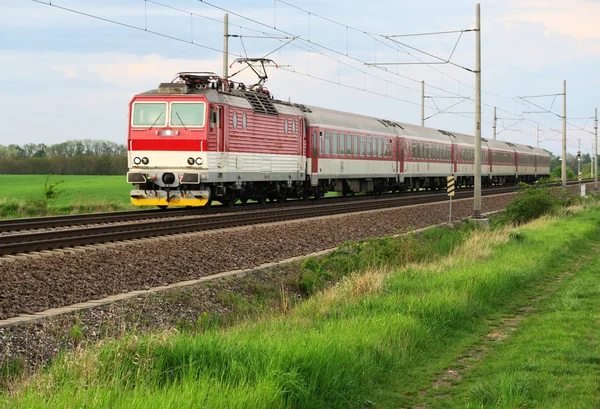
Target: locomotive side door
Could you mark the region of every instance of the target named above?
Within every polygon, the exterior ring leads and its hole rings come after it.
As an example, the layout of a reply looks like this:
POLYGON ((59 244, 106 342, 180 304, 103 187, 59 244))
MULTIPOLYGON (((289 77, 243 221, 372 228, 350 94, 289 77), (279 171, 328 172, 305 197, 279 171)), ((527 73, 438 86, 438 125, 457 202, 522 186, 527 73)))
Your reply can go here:
POLYGON ((223 106, 217 106, 217 122, 216 126, 217 130, 218 152, 226 152, 225 124, 226 124, 225 109, 223 106))

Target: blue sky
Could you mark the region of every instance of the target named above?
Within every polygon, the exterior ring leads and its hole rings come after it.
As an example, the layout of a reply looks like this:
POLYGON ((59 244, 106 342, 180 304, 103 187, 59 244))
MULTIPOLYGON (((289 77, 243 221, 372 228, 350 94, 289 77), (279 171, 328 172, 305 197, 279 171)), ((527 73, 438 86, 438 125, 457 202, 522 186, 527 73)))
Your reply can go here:
MULTIPOLYGON (((138 30, 77 14, 29 0, 1 0, 0 5, 0 106, 5 118, 0 144, 36 142, 49 144, 71 139, 104 139, 125 143, 127 130, 127 105, 132 96, 171 80, 178 71, 221 71, 221 54, 199 46, 222 49, 222 23, 223 11, 197 0, 52 0, 52 4, 142 28, 138 30), (184 40, 178 41, 147 33, 144 29, 184 40)), ((442 114, 436 113, 458 102, 458 96, 473 98, 474 74, 451 65, 411 65, 387 66, 389 72, 363 63, 432 61, 431 57, 406 47, 414 47, 440 57, 450 56, 459 34, 399 38, 406 46, 389 42, 382 35, 462 30, 475 27, 475 1, 424 0, 416 3, 371 0, 367 8, 363 0, 331 1, 285 0, 290 4, 309 11, 310 15, 278 0, 210 0, 212 4, 256 21, 230 15, 230 33, 244 36, 230 39, 230 52, 237 55, 264 56, 288 40, 247 37, 265 34, 269 36, 301 36, 296 40, 270 55, 283 69, 270 69, 268 86, 277 98, 418 124, 420 120, 420 80, 426 81, 427 126, 473 134, 473 100, 467 100, 442 114), (326 82, 322 79, 359 88, 353 89, 326 82)), ((576 152, 579 138, 584 152, 591 150, 594 108, 600 104, 600 26, 595 22, 600 14, 600 2, 588 0, 556 0, 482 1, 483 137, 492 138, 493 105, 498 107, 498 139, 535 145, 537 123, 541 129, 542 147, 559 153, 561 121, 556 115, 528 113, 541 110, 517 98, 521 96, 562 93, 562 80, 568 80, 568 151, 576 152)), ((463 33, 451 62, 474 69, 474 34, 463 33)), ((562 96, 529 100, 562 115, 562 96)), ((244 71, 238 78, 251 81, 244 71)))

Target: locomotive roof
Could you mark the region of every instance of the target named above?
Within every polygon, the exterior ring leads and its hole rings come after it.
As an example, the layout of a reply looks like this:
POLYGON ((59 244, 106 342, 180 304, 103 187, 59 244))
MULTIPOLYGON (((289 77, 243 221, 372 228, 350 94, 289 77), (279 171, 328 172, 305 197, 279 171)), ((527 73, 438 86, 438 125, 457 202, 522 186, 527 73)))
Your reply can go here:
MULTIPOLYGON (((204 96, 210 103, 225 104, 235 107, 249 109, 254 109, 251 104, 241 91, 223 92, 213 89, 191 89, 184 94, 175 93, 171 94, 159 93, 158 89, 153 89, 137 95, 142 96, 175 96, 192 97, 200 95, 204 96)), ((284 101, 272 100, 272 102, 278 112, 282 114, 303 116, 304 114, 301 108, 289 103, 284 102, 284 101)))

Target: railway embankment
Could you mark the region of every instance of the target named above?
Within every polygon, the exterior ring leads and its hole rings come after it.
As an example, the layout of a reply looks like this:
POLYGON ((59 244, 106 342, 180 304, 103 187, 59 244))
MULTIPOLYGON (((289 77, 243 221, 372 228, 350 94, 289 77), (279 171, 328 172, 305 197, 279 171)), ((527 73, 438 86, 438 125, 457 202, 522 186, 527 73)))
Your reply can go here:
MULTIPOLYGON (((222 310, 243 311, 258 318, 237 325, 233 313, 225 323, 215 314, 205 314, 187 324, 184 312, 178 329, 151 335, 132 334, 123 327, 124 338, 108 342, 57 359, 47 372, 30 379, 26 385, 4 378, 11 391, 5 403, 18 407, 70 407, 93 401, 99 407, 189 406, 202 395, 205 407, 369 407, 410 407, 426 400, 439 400, 438 388, 453 382, 439 378, 462 357, 494 333, 504 317, 521 310, 548 292, 553 283, 558 287, 567 272, 574 276, 586 265, 581 258, 594 253, 599 242, 600 209, 594 207, 562 212, 562 218, 545 218, 518 228, 499 228, 490 232, 454 231, 447 236, 430 233, 423 247, 413 236, 392 243, 385 240, 347 245, 330 256, 288 268, 287 278, 269 278, 270 271, 256 277, 252 285, 244 281, 204 285, 205 292, 216 292, 222 310), (421 257, 429 252, 450 255, 425 263, 421 257), (315 292, 306 302, 295 302, 307 292, 315 292), (319 293, 322 284, 339 282, 319 293), (350 273, 332 277, 332 271, 350 273), (268 315, 261 314, 268 304, 268 315)), ((85 328, 76 319, 67 333, 73 343, 81 342, 85 328)), ((178 292, 169 308, 187 304, 194 310, 193 293, 187 297, 178 292)), ((18 361, 3 367, 4 374, 20 372, 18 361)), ((137 324, 145 326, 146 311, 138 309, 137 324)), ((164 305, 169 305, 167 293, 161 295, 164 305)), ((103 329, 118 332, 119 326, 103 329)))

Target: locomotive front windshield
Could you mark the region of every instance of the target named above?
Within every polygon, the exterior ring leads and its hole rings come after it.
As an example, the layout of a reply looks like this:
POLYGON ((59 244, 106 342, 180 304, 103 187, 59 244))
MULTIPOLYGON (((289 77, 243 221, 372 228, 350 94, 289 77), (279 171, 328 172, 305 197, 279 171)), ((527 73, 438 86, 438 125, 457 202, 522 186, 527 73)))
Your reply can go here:
POLYGON ((166 115, 167 103, 139 103, 135 102, 133 106, 133 120, 132 122, 133 126, 145 126, 149 127, 156 126, 166 126, 166 115))
POLYGON ((171 104, 170 125, 174 127, 203 127, 205 122, 205 102, 184 103, 174 102, 171 104))

